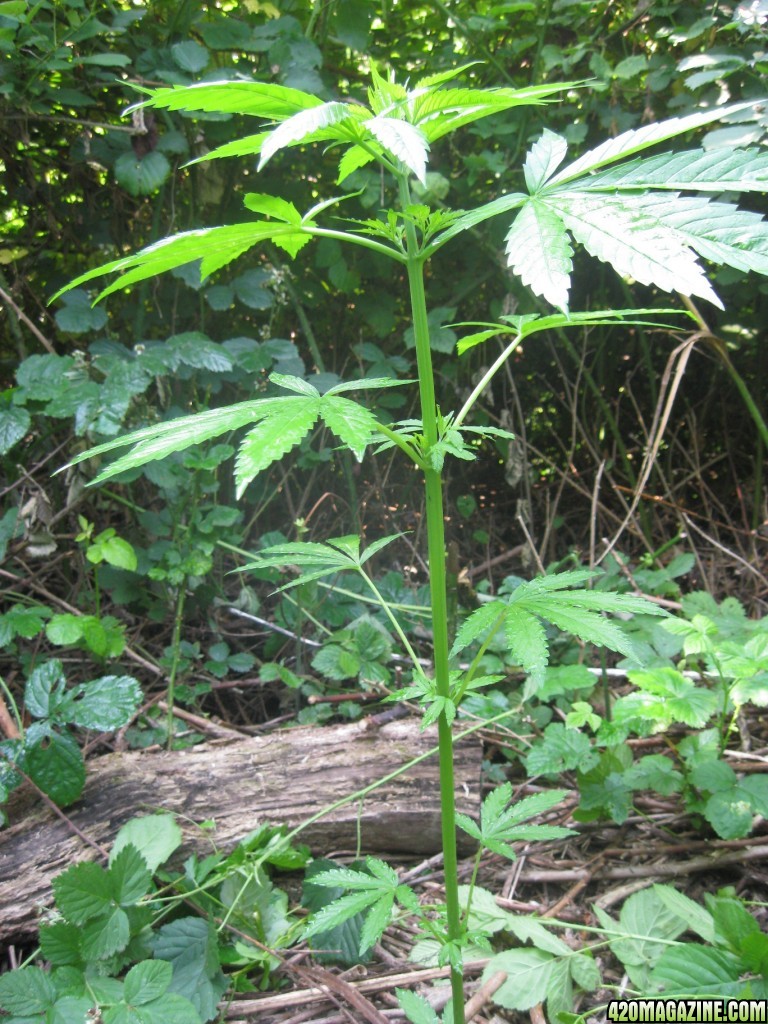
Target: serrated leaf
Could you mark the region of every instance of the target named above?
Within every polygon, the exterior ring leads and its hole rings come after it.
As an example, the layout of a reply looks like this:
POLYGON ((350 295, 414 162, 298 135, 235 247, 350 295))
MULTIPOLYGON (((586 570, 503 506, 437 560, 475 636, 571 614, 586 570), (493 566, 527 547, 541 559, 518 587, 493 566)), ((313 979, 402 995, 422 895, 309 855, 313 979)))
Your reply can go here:
POLYGON ((688 942, 683 945, 666 949, 651 973, 651 982, 667 997, 673 997, 678 994, 693 997, 713 996, 719 998, 736 997, 745 993, 747 984, 739 979, 743 968, 739 958, 726 951, 688 942))
POLYGON ((243 200, 244 206, 251 211, 275 218, 288 224, 300 225, 302 218, 295 205, 291 202, 281 197, 260 193, 247 193, 243 200))
MULTIPOLYGON (((54 714, 56 710, 63 700, 66 682, 62 662, 56 658, 36 666, 25 685, 24 694, 24 704, 27 711, 32 715, 38 718, 46 718, 54 714)), ((35 633, 42 627, 42 619, 38 623, 35 633)))
POLYGON ((41 789, 59 806, 66 806, 77 800, 82 792, 85 782, 85 767, 80 749, 74 739, 68 735, 54 732, 25 749, 25 770, 34 783, 41 789))
POLYGON ((170 110, 183 110, 225 113, 246 114, 268 120, 282 121, 301 110, 321 105, 323 101, 315 96, 303 91, 276 84, 238 81, 210 82, 154 90, 150 99, 136 106, 152 106, 170 110))
POLYGON ((688 928, 695 933, 706 942, 713 943, 715 938, 714 922, 711 914, 703 907, 689 897, 670 886, 657 884, 652 887, 660 901, 672 912, 687 923, 688 928))
POLYGON ((0 456, 5 454, 26 435, 31 423, 31 418, 29 412, 21 406, 10 406, 0 410, 0 456))
POLYGON ((358 461, 362 461, 365 450, 377 428, 377 422, 372 412, 366 407, 347 399, 333 395, 324 395, 320 405, 320 415, 326 425, 343 443, 346 447, 354 453, 358 461))
POLYGON ((456 88, 450 89, 430 90, 425 93, 418 87, 409 94, 412 98, 413 118, 431 143, 460 127, 496 113, 522 105, 539 105, 546 102, 549 98, 575 87, 578 82, 545 84, 516 89, 507 88, 481 89, 456 88))
POLYGON ((587 643, 592 643, 631 656, 634 652, 634 643, 619 626, 598 613, 571 606, 566 601, 560 602, 551 601, 543 607, 545 601, 541 600, 533 606, 537 613, 562 630, 575 636, 587 643))
MULTIPOLYGON (((242 572, 250 569, 279 568, 286 565, 296 565, 307 570, 296 579, 282 586, 280 590, 286 589, 307 581, 348 569, 357 568, 356 552, 350 552, 349 543, 337 547, 332 538, 328 543, 308 542, 296 542, 274 545, 264 549, 256 560, 240 568, 242 572)), ((349 542, 350 538, 340 538, 337 540, 349 542)))
POLYGON ((272 408, 269 415, 251 429, 241 443, 235 462, 236 495, 239 499, 253 478, 296 446, 313 427, 317 419, 320 407, 320 400, 307 396, 295 397, 281 398, 272 408))
POLYGON ((524 608, 516 606, 509 606, 504 621, 504 630, 509 650, 529 676, 531 687, 537 688, 543 684, 549 652, 549 647, 545 629, 536 616, 524 608))
POLYGON ((645 977, 669 947, 669 941, 675 939, 685 931, 687 923, 665 904, 651 888, 631 895, 625 902, 622 908, 619 921, 615 923, 598 905, 594 908, 602 926, 618 936, 610 940, 610 948, 620 961, 637 977, 645 977))
POLYGON ((457 633, 450 655, 453 657, 483 635, 486 631, 492 628, 497 629, 505 620, 508 608, 502 601, 494 601, 483 605, 470 614, 461 625, 457 633))
POLYGON ((372 388, 377 389, 394 387, 398 387, 407 384, 414 383, 414 381, 409 379, 400 380, 389 377, 383 377, 379 378, 361 378, 357 380, 342 382, 334 385, 325 392, 326 395, 334 395, 349 391, 368 389, 372 388))
MULTIPOLYGON (((329 961, 351 965, 370 958, 371 950, 361 950, 361 933, 364 921, 364 913, 349 918, 337 927, 315 935, 314 956, 322 961, 329 961)), ((316 886, 313 877, 323 871, 337 866, 332 860, 315 860, 307 867, 302 892, 302 904, 312 912, 316 912, 331 903, 343 893, 342 887, 316 886)))
POLYGON ((274 383, 283 388, 293 392, 298 395, 302 395, 312 400, 316 400, 320 398, 320 393, 311 383, 301 378, 290 374, 272 373, 269 377, 270 382, 274 383))
POLYGON ((83 927, 82 934, 82 951, 84 960, 98 960, 105 959, 126 948, 130 938, 130 927, 128 917, 124 910, 112 905, 108 910, 99 915, 88 920, 83 927))
POLYGON ((43 925, 40 930, 40 948, 43 957, 55 967, 69 965, 79 965, 82 960, 81 940, 82 936, 81 928, 77 925, 62 921, 58 921, 51 925, 43 925))
POLYGON ((376 903, 371 906, 366 915, 361 933, 359 950, 361 955, 367 950, 373 947, 381 938, 391 919, 394 902, 394 893, 388 893, 381 897, 376 903))
POLYGON ((52 884, 58 908, 67 920, 76 925, 81 925, 91 918, 100 914, 109 908, 112 902, 112 886, 108 872, 97 863, 83 862, 72 866, 54 879, 52 884))
POLYGON ((336 184, 341 184, 355 171, 371 162, 382 151, 378 145, 369 143, 366 147, 359 145, 349 147, 340 160, 336 184))
POLYGON ((56 989, 49 975, 37 966, 28 966, 21 970, 9 971, 0 976, 0 1007, 9 1013, 23 1017, 39 1016, 46 1013, 56 1000, 56 989))
POLYGON ((127 905, 136 903, 147 893, 151 880, 151 873, 141 852, 135 847, 129 844, 123 847, 116 856, 111 859, 109 871, 110 883, 114 900, 121 905, 127 905))
POLYGON ((536 199, 530 199, 515 219, 506 236, 506 249, 509 266, 534 293, 542 296, 555 307, 567 310, 573 251, 563 219, 556 210, 536 199))
POLYGON ((506 979, 493 995, 493 1001, 498 1005, 510 1010, 525 1011, 546 1000, 548 986, 555 958, 550 954, 537 949, 515 949, 502 952, 491 959, 483 972, 482 980, 485 981, 501 970, 507 975, 506 979))
POLYGON ((549 186, 558 186, 657 144, 711 123, 739 110, 745 110, 755 104, 744 102, 727 107, 670 119, 628 131, 606 141, 583 155, 550 180, 549 186))
POLYGON ((399 533, 394 535, 379 538, 366 547, 359 559, 359 564, 362 565, 382 549, 403 536, 403 534, 399 533))
POLYGON ((533 193, 543 186, 562 162, 567 152, 567 143, 565 139, 545 128, 540 138, 529 150, 524 163, 524 175, 529 192, 533 193))
POLYGON ((435 1011, 425 998, 409 990, 401 989, 395 989, 395 994, 404 1013, 411 1024, 440 1024, 440 1020, 435 1011))
POLYGON ((103 290, 98 297, 100 299, 129 285, 202 258, 201 273, 203 277, 222 267, 258 243, 271 239, 277 243, 282 235, 294 233, 299 229, 287 224, 256 222, 187 231, 161 240, 131 255, 111 262, 83 274, 53 296, 54 300, 65 292, 97 277, 124 271, 123 275, 103 290))
POLYGON ((121 728, 128 723, 140 704, 143 697, 142 691, 137 681, 131 676, 105 676, 93 681, 79 686, 71 692, 72 703, 68 705, 71 715, 70 721, 82 728, 110 732, 121 728))
POLYGON ((281 149, 298 144, 344 137, 342 133, 327 130, 355 117, 356 109, 352 104, 332 101, 301 111, 284 121, 272 131, 262 145, 258 168, 260 171, 270 158, 281 149))
POLYGON ((582 989, 589 992, 594 991, 600 987, 602 980, 600 968, 591 955, 586 953, 579 953, 569 956, 567 964, 574 982, 582 989))
POLYGON ((128 846, 135 848, 140 854, 150 871, 154 872, 161 864, 165 862, 181 843, 182 833, 173 816, 168 813, 142 816, 134 818, 121 827, 117 834, 110 853, 110 864, 114 863, 117 856, 128 846))
POLYGON ((456 813, 456 823, 458 827, 479 842, 482 840, 482 832, 479 826, 473 820, 463 813, 456 813))
POLYGON ((168 989, 173 971, 170 964, 162 960, 148 960, 137 964, 130 969, 126 975, 124 983, 124 998, 126 1002, 135 1005, 141 1005, 156 999, 168 989))
POLYGON ((99 483, 128 468, 143 465, 147 462, 162 458, 171 453, 239 428, 270 414, 272 405, 280 399, 264 399, 232 405, 221 409, 212 410, 150 426, 97 446, 76 457, 69 465, 74 465, 94 456, 103 454, 121 447, 134 446, 130 453, 111 464, 99 474, 94 482, 99 483))
POLYGON ((384 148, 407 167, 426 188, 426 168, 429 149, 429 143, 423 132, 413 125, 398 119, 379 115, 365 122, 365 127, 381 144, 384 148))
POLYGON ((702 257, 716 264, 729 266, 742 270, 768 274, 768 224, 759 214, 741 210, 729 203, 712 201, 704 197, 691 197, 661 194, 644 198, 644 206, 649 212, 679 233, 683 241, 702 257))
MULTIPOLYGON (((529 796, 517 801, 504 812, 504 821, 511 825, 525 821, 542 814, 561 803, 569 795, 568 790, 556 789, 546 791, 529 796)), ((508 803, 511 796, 511 789, 506 801, 508 803)))
POLYGON ((685 295, 698 295, 722 308, 722 304, 714 292, 692 250, 685 244, 682 235, 656 218, 652 206, 644 207, 644 196, 616 196, 594 195, 587 193, 569 192, 546 198, 565 226, 590 254, 604 262, 610 263, 618 273, 632 278, 643 284, 656 286, 666 291, 677 291, 685 295))
POLYGON ((330 930, 341 925, 347 920, 357 914, 368 909, 381 898, 381 893, 376 890, 370 890, 359 892, 353 892, 339 898, 313 915, 308 924, 304 933, 307 938, 330 930))
POLYGON ((709 151, 701 149, 664 153, 656 156, 641 158, 594 174, 578 183, 580 188, 593 190, 688 189, 711 192, 768 190, 768 153, 760 149, 724 148, 709 151))
POLYGON ((210 922, 203 918, 187 917, 165 924, 158 932, 153 943, 154 956, 172 965, 172 977, 168 987, 170 992, 185 996, 199 1013, 202 1020, 209 1020, 215 1016, 218 1000, 226 989, 227 983, 219 965, 218 944, 216 933, 210 922))

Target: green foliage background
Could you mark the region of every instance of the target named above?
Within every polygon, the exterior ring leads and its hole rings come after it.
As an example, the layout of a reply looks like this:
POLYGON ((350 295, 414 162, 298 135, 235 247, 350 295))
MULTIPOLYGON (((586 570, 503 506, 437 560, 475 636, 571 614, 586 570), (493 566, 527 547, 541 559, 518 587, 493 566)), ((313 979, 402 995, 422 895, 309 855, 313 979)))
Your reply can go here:
MULTIPOLYGON (((312 536, 361 527, 417 529, 420 512, 408 472, 389 476, 390 497, 383 503, 381 471, 343 459, 332 468, 330 434, 252 484, 246 516, 234 511, 231 476, 217 468, 232 453, 226 444, 124 475, 114 494, 80 496, 81 478, 48 476, 71 454, 127 428, 253 396, 273 370, 309 377, 320 390, 353 375, 408 377, 411 351, 401 275, 365 251, 345 252, 330 238, 308 247, 293 265, 278 248, 250 254, 201 284, 193 266, 159 277, 91 309, 92 294, 80 289, 49 307, 48 298, 75 275, 179 231, 243 220, 242 192, 256 189, 302 203, 310 182, 319 202, 334 194, 334 156, 315 146, 275 157, 255 178, 255 158, 203 161, 207 152, 255 131, 247 116, 160 111, 122 115, 144 87, 228 78, 258 78, 352 102, 360 96, 370 60, 418 75, 475 62, 467 77, 478 86, 586 81, 556 105, 508 111, 436 144, 423 199, 467 208, 519 187, 521 158, 544 124, 567 138, 571 157, 611 134, 710 105, 765 96, 766 11, 763 3, 519 2, 393 3, 389 0, 198 2, 11 2, 0 3, 0 161, 5 180, 0 270, 2 309, 0 439, 6 477, 1 538, 15 553, 31 540, 58 552, 73 508, 131 538, 156 603, 115 566, 99 567, 103 583, 119 601, 139 602, 162 618, 168 589, 192 578, 204 607, 222 587, 220 539, 253 549, 267 531, 304 519, 312 536), (45 510, 19 517, 24 497, 42 491, 45 510), (20 466, 31 472, 35 483, 19 490, 20 466)), ((521 443, 489 445, 477 471, 462 471, 451 486, 461 513, 450 526, 464 562, 481 560, 524 541, 520 515, 544 560, 556 560, 613 533, 627 509, 660 395, 665 361, 685 336, 622 327, 532 338, 517 357, 516 380, 497 384, 485 403, 487 421, 517 432, 521 443)), ((696 584, 724 590, 738 564, 691 532, 679 509, 740 557, 760 561, 758 529, 765 519, 761 438, 754 418, 764 412, 766 283, 726 269, 713 277, 727 311, 704 310, 711 337, 702 331, 645 492, 663 502, 643 500, 622 543, 635 554, 654 550, 686 531, 699 556, 696 584)), ((502 225, 491 224, 442 254, 430 288, 439 391, 448 406, 470 387, 488 354, 455 359, 453 322, 530 311, 530 300, 504 267, 502 225)), ((650 289, 618 280, 583 253, 576 265, 574 309, 649 306, 657 299, 650 289)), ((387 201, 378 172, 363 167, 345 182, 341 216, 370 217, 387 201)), ((762 144, 768 115, 714 127, 703 140, 706 147, 762 144)), ((398 389, 379 396, 379 415, 408 416, 398 389)), ((86 582, 62 567, 76 599, 86 582)))

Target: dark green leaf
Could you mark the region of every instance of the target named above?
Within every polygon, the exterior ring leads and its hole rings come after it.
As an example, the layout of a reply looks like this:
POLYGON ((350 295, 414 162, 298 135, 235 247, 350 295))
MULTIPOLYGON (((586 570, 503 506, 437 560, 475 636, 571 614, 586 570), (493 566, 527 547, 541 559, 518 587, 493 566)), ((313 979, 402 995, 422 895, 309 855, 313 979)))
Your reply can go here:
POLYGON ((170 964, 161 960, 148 960, 137 964, 128 971, 124 983, 124 998, 126 1002, 135 1005, 142 1005, 156 999, 167 991, 172 977, 172 968, 170 964))
POLYGON ((82 951, 84 960, 98 960, 105 959, 126 948, 130 938, 130 928, 128 916, 123 909, 113 905, 109 909, 94 917, 90 917, 83 927, 82 932, 82 951))
POLYGON ((208 920, 202 918, 186 917, 164 925, 158 932, 153 944, 155 957, 170 964, 172 968, 172 977, 169 983, 169 991, 182 995, 191 1002, 203 1020, 208 1020, 215 1016, 218 1001, 227 987, 227 981, 219 966, 217 933, 208 920))
POLYGON ((711 996, 720 998, 735 997, 745 994, 747 983, 740 980, 742 968, 740 960, 728 952, 689 942, 677 947, 667 948, 652 971, 651 980, 666 997, 681 995, 699 997, 711 996))
POLYGON ((56 989, 48 974, 37 966, 28 966, 21 970, 10 971, 0 976, 0 1007, 11 1014, 23 1017, 39 1016, 46 1013, 56 1000, 56 989))
POLYGON ((109 732, 121 728, 128 723, 140 704, 143 696, 139 683, 131 676, 104 676, 90 683, 82 684, 72 692, 71 721, 82 728, 109 732))
POLYGON ((34 783, 59 806, 66 806, 76 800, 81 794, 85 781, 85 768, 80 750, 76 742, 69 736, 53 732, 50 736, 35 743, 26 750, 25 763, 25 770, 34 783))
POLYGON ((57 906, 67 920, 76 925, 81 925, 90 919, 106 911, 112 904, 112 885, 108 872, 98 864, 85 862, 71 866, 52 881, 57 906))
POLYGON ((110 881, 113 897, 116 902, 124 906, 137 902, 147 893, 151 880, 151 873, 143 856, 135 847, 129 844, 123 847, 118 854, 111 859, 109 871, 110 881))
MULTIPOLYGON (((66 682, 62 663, 57 658, 43 663, 33 670, 26 684, 24 694, 24 703, 28 712, 38 718, 46 718, 54 714, 63 699, 66 682)), ((38 628, 37 632, 42 625, 41 621, 38 628)))
POLYGON ((138 158, 132 151, 121 156, 115 161, 114 170, 116 181, 131 195, 135 197, 149 195, 158 190, 171 173, 171 165, 163 153, 154 150, 138 158))
POLYGON ((0 409, 0 456, 5 454, 26 435, 31 423, 31 418, 29 412, 21 406, 11 406, 0 409))

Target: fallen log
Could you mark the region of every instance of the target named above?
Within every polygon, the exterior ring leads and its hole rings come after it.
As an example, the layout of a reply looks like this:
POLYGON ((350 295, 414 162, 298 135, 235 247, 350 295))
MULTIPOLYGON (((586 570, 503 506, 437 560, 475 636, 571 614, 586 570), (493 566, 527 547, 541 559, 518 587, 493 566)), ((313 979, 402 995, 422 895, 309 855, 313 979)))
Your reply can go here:
MULTIPOLYGON (((36 933, 40 909, 51 905, 51 879, 74 862, 99 856, 91 843, 108 849, 121 825, 136 815, 166 811, 176 813, 185 837, 179 860, 193 851, 211 853, 211 843, 226 852, 260 824, 298 826, 329 805, 375 783, 431 749, 435 743, 434 729, 421 734, 418 722, 408 719, 366 731, 364 721, 329 727, 303 727, 241 740, 215 741, 180 751, 115 753, 89 760, 87 784, 78 803, 65 809, 66 822, 42 804, 30 803, 29 792, 9 805, 10 826, 0 832, 0 945, 22 940, 36 933), (196 827, 203 820, 216 823, 213 832, 196 827)), ((363 852, 428 855, 440 850, 439 780, 436 753, 382 784, 362 799, 347 803, 306 826, 298 838, 318 854, 356 849, 359 834, 363 852)), ((481 744, 472 737, 455 746, 459 810, 476 815, 480 798, 481 744)))

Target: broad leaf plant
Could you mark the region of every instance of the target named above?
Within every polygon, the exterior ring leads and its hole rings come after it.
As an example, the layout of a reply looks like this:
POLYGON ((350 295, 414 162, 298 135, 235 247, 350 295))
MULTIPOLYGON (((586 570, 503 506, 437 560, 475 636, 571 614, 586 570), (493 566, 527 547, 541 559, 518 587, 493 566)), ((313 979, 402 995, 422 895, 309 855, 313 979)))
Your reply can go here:
MULTIPOLYGON (((339 154, 337 185, 365 165, 378 164, 393 186, 394 203, 378 217, 355 221, 332 215, 346 195, 318 202, 304 212, 282 197, 248 192, 243 201, 255 217, 247 222, 180 233, 80 276, 69 289, 108 274, 117 275, 99 297, 198 259, 206 278, 255 246, 269 242, 295 257, 314 239, 325 238, 362 247, 404 268, 408 283, 419 380, 363 379, 341 383, 323 393, 299 377, 272 374, 278 393, 154 425, 96 447, 76 460, 128 449, 100 471, 95 483, 225 433, 244 430, 235 462, 237 494, 242 497, 252 479, 301 442, 319 420, 360 460, 368 448, 397 448, 423 475, 431 597, 432 668, 426 671, 365 567, 369 558, 394 538, 381 538, 362 551, 359 537, 337 537, 325 543, 288 543, 265 551, 245 569, 294 565, 300 572, 288 585, 348 571, 359 574, 380 603, 413 662, 412 682, 399 695, 418 698, 438 732, 446 906, 427 925, 451 970, 452 996, 447 1019, 463 1024, 462 946, 470 940, 458 895, 456 825, 493 849, 514 855, 507 842, 525 815, 503 810, 510 793, 486 803, 479 826, 455 816, 452 723, 464 694, 493 680, 476 675, 482 654, 493 635, 501 634, 527 675, 527 695, 541 685, 548 656, 545 622, 605 648, 629 654, 631 642, 607 613, 658 614, 660 609, 638 597, 589 590, 590 572, 578 571, 540 577, 520 587, 509 600, 488 602, 462 623, 452 646, 449 641, 442 471, 447 458, 474 459, 477 438, 494 431, 467 423, 479 395, 524 339, 537 332, 570 325, 650 323, 662 310, 627 310, 580 313, 569 309, 575 243, 629 279, 663 291, 698 297, 721 307, 701 260, 768 275, 768 236, 764 219, 722 197, 745 191, 765 191, 768 184, 768 153, 758 149, 659 151, 659 146, 734 113, 748 114, 750 103, 708 109, 624 132, 569 162, 565 138, 547 129, 531 147, 522 166, 527 191, 502 195, 470 211, 433 208, 413 200, 413 181, 425 185, 431 144, 470 123, 523 105, 541 105, 579 87, 579 83, 542 84, 527 88, 468 88, 455 84, 469 66, 403 83, 373 67, 367 102, 327 101, 297 89, 249 80, 156 89, 139 105, 169 111, 235 112, 254 117, 258 132, 207 153, 204 160, 257 155, 259 169, 286 148, 319 144, 339 154), (511 271, 554 311, 502 317, 500 323, 473 323, 458 352, 499 336, 507 343, 459 410, 437 408, 424 270, 446 245, 493 216, 506 218, 506 256, 511 271), (418 387, 419 417, 402 423, 384 424, 353 393, 414 384, 418 387), (458 668, 458 656, 469 647, 477 651, 467 670, 458 668)), ((398 900, 407 912, 419 909, 386 866, 373 863, 370 876, 350 871, 329 872, 325 882, 351 890, 309 930, 322 930, 366 906, 376 907, 365 932, 366 943, 377 940, 398 900)), ((526 827, 525 838, 535 838, 536 825, 526 827)))

